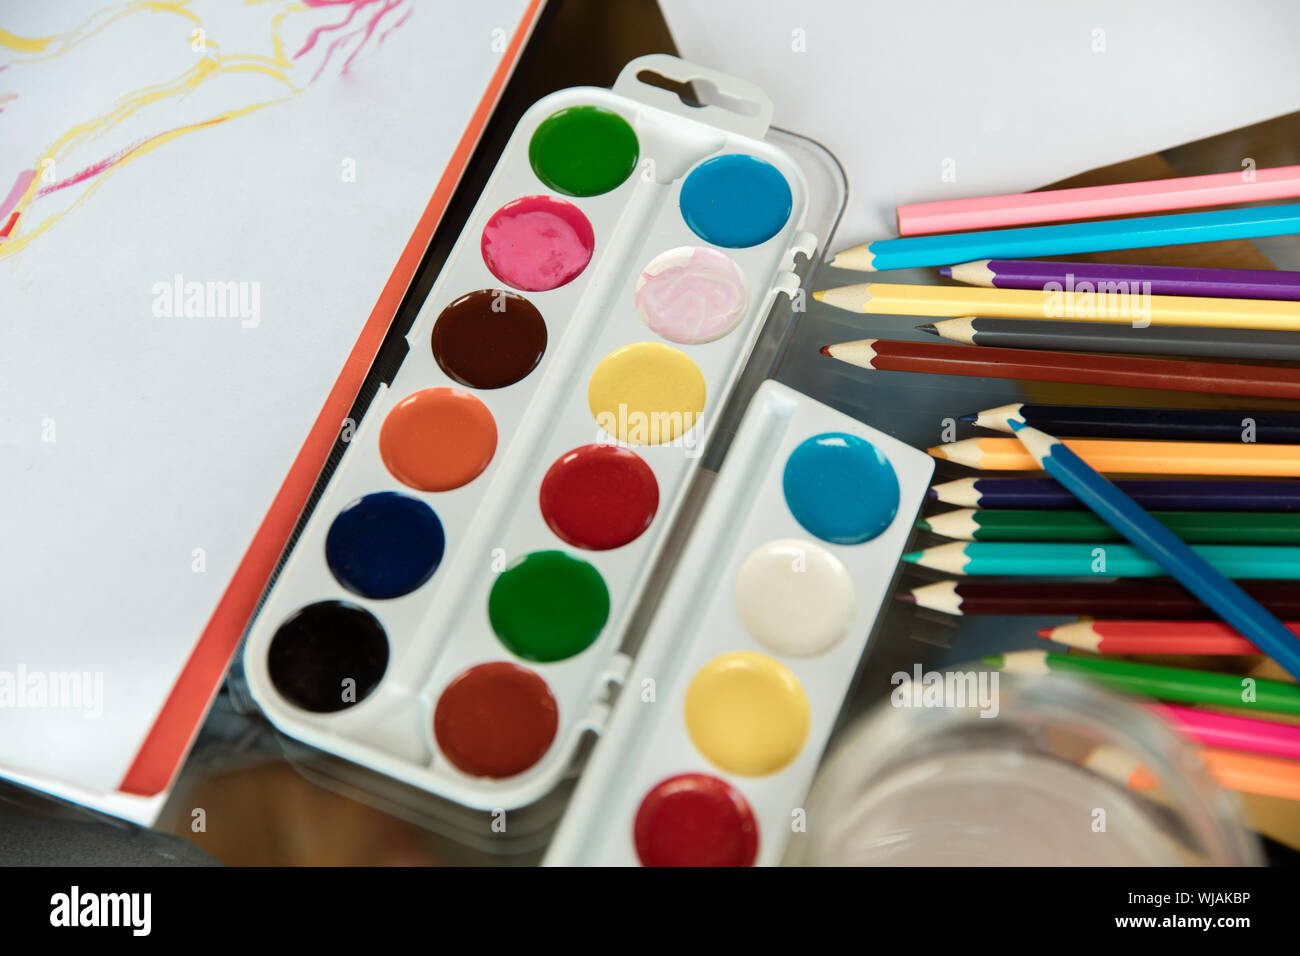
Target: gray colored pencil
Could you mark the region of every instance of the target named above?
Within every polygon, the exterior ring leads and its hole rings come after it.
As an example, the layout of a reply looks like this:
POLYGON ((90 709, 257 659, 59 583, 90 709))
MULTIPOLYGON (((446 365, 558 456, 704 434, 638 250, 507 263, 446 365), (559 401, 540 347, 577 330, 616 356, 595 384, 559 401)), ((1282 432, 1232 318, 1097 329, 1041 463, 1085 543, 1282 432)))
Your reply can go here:
POLYGON ((1286 361, 1300 360, 1300 332, 1149 325, 1140 328, 1122 324, 1032 321, 1016 319, 966 317, 950 319, 919 326, 919 330, 956 342, 993 347, 1112 353, 1201 356, 1286 361))

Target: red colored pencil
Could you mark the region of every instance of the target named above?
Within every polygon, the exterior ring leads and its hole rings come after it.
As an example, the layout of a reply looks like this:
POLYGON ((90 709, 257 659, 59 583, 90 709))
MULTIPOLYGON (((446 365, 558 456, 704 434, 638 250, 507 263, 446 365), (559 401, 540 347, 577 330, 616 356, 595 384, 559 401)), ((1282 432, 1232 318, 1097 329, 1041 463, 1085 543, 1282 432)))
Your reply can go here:
MULTIPOLYGON (((997 582, 974 580, 947 580, 925 585, 896 595, 896 599, 922 607, 955 615, 1088 615, 1096 617, 1127 619, 1212 619, 1213 612, 1179 585, 1171 582, 1044 583, 1029 581, 997 582)), ((1282 620, 1300 620, 1300 590, 1294 582, 1242 581, 1242 588, 1282 620)))
POLYGON ((878 339, 865 339, 822 347, 822 354, 866 369, 1142 388, 1281 398, 1300 398, 1300 369, 1254 365, 1128 357, 1116 355, 1029 350, 878 339))
MULTIPOLYGON (((1085 618, 1071 624, 1038 630, 1039 637, 1078 648, 1104 654, 1248 655, 1261 653, 1254 645, 1233 628, 1221 621, 1095 620, 1085 618)), ((1300 622, 1284 624, 1293 633, 1300 637, 1300 622)))

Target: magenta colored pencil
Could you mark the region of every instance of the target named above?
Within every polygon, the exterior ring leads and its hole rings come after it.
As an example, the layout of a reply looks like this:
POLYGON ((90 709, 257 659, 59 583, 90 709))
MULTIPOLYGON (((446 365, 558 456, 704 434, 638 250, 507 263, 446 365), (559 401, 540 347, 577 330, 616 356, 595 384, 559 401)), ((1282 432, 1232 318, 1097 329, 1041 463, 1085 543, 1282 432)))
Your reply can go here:
POLYGON ((1150 705, 1151 709, 1174 724, 1176 728, 1205 746, 1273 755, 1289 759, 1300 759, 1300 726, 1272 721, 1214 713, 1181 706, 1165 705, 1150 705))
POLYGON ((1187 296, 1300 301, 1300 272, 1275 270, 1251 270, 1015 260, 991 260, 985 259, 939 269, 941 274, 970 285, 997 288, 1042 290, 1052 283, 1061 291, 1122 291, 1128 294, 1187 296))

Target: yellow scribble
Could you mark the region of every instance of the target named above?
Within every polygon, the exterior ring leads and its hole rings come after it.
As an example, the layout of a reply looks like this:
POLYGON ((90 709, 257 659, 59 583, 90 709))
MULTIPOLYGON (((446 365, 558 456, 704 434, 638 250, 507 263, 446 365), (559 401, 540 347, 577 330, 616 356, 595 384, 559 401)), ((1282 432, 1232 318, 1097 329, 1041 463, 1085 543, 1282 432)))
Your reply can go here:
MULTIPOLYGON (((200 60, 174 78, 136 90, 119 98, 109 112, 73 127, 45 148, 30 168, 38 170, 63 162, 74 149, 83 147, 146 107, 168 100, 176 101, 223 76, 239 73, 253 73, 267 76, 283 86, 292 95, 302 92, 289 75, 295 64, 286 55, 280 29, 288 14, 311 9, 296 2, 275 13, 270 22, 271 56, 248 53, 224 53, 220 45, 205 37, 200 60)), ((15 254, 83 203, 113 172, 175 138, 228 121, 266 107, 289 101, 291 95, 226 111, 211 118, 157 134, 126 150, 120 158, 90 179, 78 198, 60 211, 32 225, 30 207, 39 197, 43 184, 41 177, 35 175, 7 217, 19 214, 11 236, 0 239, 0 259, 15 254)), ((22 55, 13 65, 22 65, 59 56, 111 25, 142 12, 176 14, 193 25, 189 43, 203 28, 199 18, 188 8, 189 0, 145 0, 116 7, 100 9, 73 30, 45 37, 23 37, 0 29, 0 46, 22 55)), ((259 4, 263 0, 245 0, 248 5, 259 4)))
POLYGON ((46 56, 33 57, 20 62, 29 63, 61 55, 113 23, 140 12, 161 12, 177 14, 200 26, 199 20, 187 7, 189 0, 178 0, 174 2, 159 2, 155 0, 147 0, 124 6, 105 8, 95 12, 82 24, 73 30, 47 37, 33 38, 22 38, 0 28, 0 45, 22 53, 35 53, 46 52, 46 56))
POLYGON ((237 109, 207 120, 160 134, 138 145, 120 162, 109 167, 93 179, 78 198, 61 212, 42 221, 35 227, 19 236, 0 241, 0 258, 16 253, 78 207, 105 181, 114 173, 126 166, 128 161, 146 154, 166 142, 191 132, 216 125, 263 108, 287 101, 288 97, 237 109))

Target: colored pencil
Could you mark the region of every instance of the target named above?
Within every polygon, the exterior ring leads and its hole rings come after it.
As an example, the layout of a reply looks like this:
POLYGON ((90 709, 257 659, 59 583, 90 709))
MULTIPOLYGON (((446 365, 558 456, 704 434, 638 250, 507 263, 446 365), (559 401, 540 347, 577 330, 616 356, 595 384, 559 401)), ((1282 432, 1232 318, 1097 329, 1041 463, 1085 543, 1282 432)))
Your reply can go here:
POLYGON ((864 314, 946 317, 980 316, 1013 319, 1094 322, 1178 327, 1300 330, 1300 302, 1128 294, 1093 294, 1077 292, 991 289, 974 287, 870 282, 813 292, 814 299, 847 311, 864 314))
MULTIPOLYGON (((1221 787, 1239 792, 1256 794, 1300 801, 1300 763, 1270 756, 1247 754, 1213 748, 1201 748, 1198 753, 1208 772, 1221 787)), ((1132 755, 1112 745, 1104 745, 1094 749, 1081 765, 1140 792, 1158 790, 1161 782, 1132 755)))
POLYGON ((1271 757, 1207 748, 1200 751, 1200 755, 1210 773, 1221 787, 1235 791, 1292 800, 1300 800, 1300 763, 1271 757))
POLYGON ((1065 290, 1079 290, 1081 282, 1094 291, 1130 289, 1148 294, 1284 300, 1300 300, 1300 272, 1280 270, 1251 270, 1019 260, 993 260, 985 259, 942 268, 939 274, 967 284, 991 288, 1042 289, 1055 283, 1065 290))
POLYGON ((1084 322, 1030 321, 1023 319, 980 318, 964 317, 915 326, 917 330, 960 344, 1022 349, 1052 349, 1083 352, 1202 356, 1229 359, 1251 359, 1277 361, 1300 361, 1300 336, 1288 331, 1265 331, 1249 329, 1190 329, 1174 326, 1135 327, 1131 325, 1084 322))
MULTIPOLYGON (((904 561, 950 574, 1085 577, 1158 577, 1167 573, 1160 564, 1129 544, 1100 545, 1085 543, 960 542, 955 541, 902 555, 904 561)), ((1198 545, 1192 549, 1221 573, 1233 578, 1291 580, 1300 579, 1300 546, 1198 545)))
MULTIPOLYGON (((1180 655, 1252 655, 1261 653, 1251 642, 1221 621, 1086 620, 1038 630, 1039 637, 1076 648, 1104 654, 1147 655, 1173 654, 1180 655)), ((1300 624, 1289 622, 1284 625, 1294 634, 1300 635, 1300 624)))
MULTIPOLYGON (((950 539, 973 541, 1025 541, 1104 542, 1123 540, 1122 536, 1104 520, 1089 511, 1006 509, 958 509, 921 519, 916 527, 950 539)), ((1300 513, 1270 512, 1247 513, 1190 511, 1151 512, 1151 516, 1183 540, 1196 543, 1245 544, 1300 544, 1300 513)))
MULTIPOLYGON (((1300 510, 1300 481, 1124 479, 1115 482, 1116 486, 1144 507, 1157 510, 1295 511, 1300 510)), ((958 479, 933 485, 927 493, 931 499, 958 506, 994 508, 1077 509, 1084 506, 1052 478, 978 477, 958 479)))
MULTIPOLYGON (((1222 619, 1293 676, 1300 677, 1300 641, 1281 622, 1233 582, 1215 567, 1215 549, 1267 550, 1300 553, 1300 549, 1286 547, 1270 549, 1236 545, 1189 546, 1089 466, 1087 462, 1058 438, 1016 421, 1011 422, 1017 438, 1046 471, 1128 539, 1130 543, 1215 611, 1222 619)), ((1243 578, 1275 575, 1237 574, 1243 578)), ((1103 551, 1119 546, 1105 545, 1103 551)))
POLYGON ((837 253, 832 262, 833 267, 866 271, 950 265, 983 258, 1027 258, 1293 234, 1300 231, 1300 204, 1284 204, 1145 217, 935 235, 912 236, 868 242, 837 253))
MULTIPOLYGON (((1067 439, 1064 444, 1096 470, 1113 473, 1288 477, 1300 477, 1300 446, 1256 443, 1194 442, 1146 440, 1067 439)), ((1039 465, 1016 439, 987 437, 965 439, 926 449, 934 457, 982 470, 1027 471, 1039 469, 1039 465)))
MULTIPOLYGON (((1002 582, 974 579, 939 581, 896 594, 896 599, 929 609, 958 616, 997 615, 1092 615, 1117 618, 1170 619, 1199 620, 1214 617, 1211 610, 1177 583, 1153 581, 1120 581, 1069 583, 1025 581, 1002 582)), ((1242 589, 1282 619, 1300 620, 1300 589, 1292 582, 1248 581, 1241 584, 1242 589)))
POLYGON ((865 339, 822 347, 822 354, 867 370, 900 371, 980 377, 1186 391, 1277 398, 1300 399, 1300 369, 1254 365, 1245 365, 1031 350, 1008 349, 876 339, 865 339))
POLYGON ((1033 676, 1048 673, 1062 673, 1098 682, 1120 693, 1149 696, 1159 700, 1240 708, 1300 716, 1300 685, 1252 677, 1249 688, 1253 690, 1253 699, 1245 699, 1244 692, 1247 688, 1241 675, 1162 666, 1081 655, 1059 655, 1040 650, 1028 650, 983 658, 987 666, 1013 673, 1033 676))
POLYGON ((1176 705, 1150 705, 1151 710, 1174 725, 1178 730, 1204 746, 1241 751, 1248 751, 1293 760, 1300 759, 1300 726, 1246 717, 1208 712, 1176 705))
POLYGON ((1102 406, 1050 405, 1015 403, 959 417, 961 421, 991 430, 1012 432, 1009 422, 1013 418, 1050 432, 1075 437, 1240 442, 1246 441, 1282 444, 1300 443, 1300 413, 1291 412, 1212 409, 1140 408, 1102 406))
POLYGON ((897 207, 898 232, 903 236, 1073 220, 1286 199, 1300 195, 1300 165, 1253 170, 1248 177, 1243 171, 1107 185, 1047 190, 1026 193, 904 204, 897 207))

